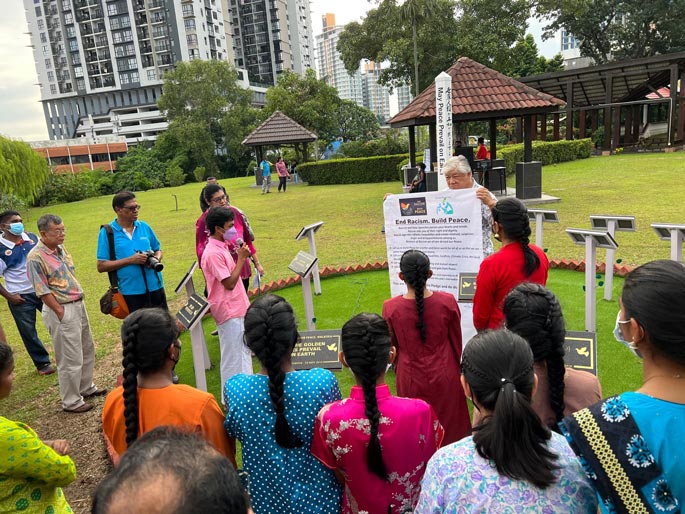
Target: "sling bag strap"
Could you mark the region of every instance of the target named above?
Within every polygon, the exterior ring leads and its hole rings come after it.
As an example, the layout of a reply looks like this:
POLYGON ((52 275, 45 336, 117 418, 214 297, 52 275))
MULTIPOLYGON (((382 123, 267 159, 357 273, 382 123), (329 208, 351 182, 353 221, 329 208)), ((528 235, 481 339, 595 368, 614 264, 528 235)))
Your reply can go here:
MULTIPOLYGON (((107 235, 110 256, 110 260, 116 260, 114 242, 114 238, 113 231, 110 224, 103 224, 100 228, 104 228, 107 235)), ((109 271, 108 274, 110 285, 113 291, 116 292, 118 291, 118 277, 116 271, 109 271)))

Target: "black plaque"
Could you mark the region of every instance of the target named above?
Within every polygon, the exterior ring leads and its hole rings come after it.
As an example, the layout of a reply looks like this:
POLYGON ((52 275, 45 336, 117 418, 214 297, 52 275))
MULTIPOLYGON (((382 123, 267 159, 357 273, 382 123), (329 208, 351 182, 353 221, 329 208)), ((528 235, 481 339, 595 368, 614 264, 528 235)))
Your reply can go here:
POLYGON ((209 305, 206 299, 197 294, 192 294, 184 305, 175 316, 187 329, 190 329, 196 322, 202 318, 209 308, 209 305))
POLYGON ((577 332, 567 331, 564 344, 565 352, 564 360, 566 365, 579 370, 587 371, 597 376, 597 358, 596 333, 592 332, 577 332))
POLYGON ((476 279, 477 273, 459 273, 459 288, 458 297, 459 301, 473 300, 475 294, 476 286, 476 279))
POLYGON ((306 276, 307 274, 318 260, 317 258, 303 251, 299 251, 293 260, 288 266, 289 269, 302 277, 306 276))
POLYGON ((321 331, 300 332, 301 341, 296 345, 292 355, 292 365, 297 370, 304 369, 319 368, 339 370, 343 367, 339 360, 341 330, 319 330, 321 331))

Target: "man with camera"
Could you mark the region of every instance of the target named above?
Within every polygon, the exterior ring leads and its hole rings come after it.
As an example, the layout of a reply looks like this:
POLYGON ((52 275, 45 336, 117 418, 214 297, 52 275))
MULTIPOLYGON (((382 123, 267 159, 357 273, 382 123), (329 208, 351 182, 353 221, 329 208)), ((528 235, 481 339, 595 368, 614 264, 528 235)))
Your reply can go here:
POLYGON ((111 223, 114 251, 114 255, 111 255, 107 229, 103 225, 99 234, 97 252, 97 269, 99 273, 116 271, 119 289, 123 295, 130 312, 146 307, 160 307, 168 309, 161 271, 163 269, 160 243, 151 227, 145 222, 138 220, 140 207, 133 192, 121 191, 114 196, 112 206, 117 216, 111 223))

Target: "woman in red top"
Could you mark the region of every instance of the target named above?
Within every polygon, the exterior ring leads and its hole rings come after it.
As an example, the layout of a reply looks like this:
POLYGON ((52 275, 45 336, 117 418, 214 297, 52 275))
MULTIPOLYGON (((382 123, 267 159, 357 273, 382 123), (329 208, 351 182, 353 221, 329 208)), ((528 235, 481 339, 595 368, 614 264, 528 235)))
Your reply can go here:
POLYGON ((404 253, 400 261, 400 277, 407 286, 407 294, 387 300, 383 307, 383 317, 389 325, 393 346, 397 347, 396 368, 396 384, 398 396, 423 399, 432 406, 445 430, 444 444, 449 444, 462 438, 470 433, 471 427, 466 399, 460 383, 462 340, 460 323, 461 315, 453 294, 427 290, 426 283, 432 274, 429 258, 419 250, 410 250, 404 253))
POLYGON ((504 299, 511 290, 522 282, 531 282, 546 285, 549 265, 548 260, 543 250, 528 242, 531 232, 527 209, 521 201, 515 198, 506 198, 501 200, 492 208, 493 230, 496 239, 503 244, 500 250, 483 260, 476 281, 476 292, 474 297, 473 318, 475 328, 479 331, 486 329, 496 329, 501 327, 504 319, 502 308, 504 299))

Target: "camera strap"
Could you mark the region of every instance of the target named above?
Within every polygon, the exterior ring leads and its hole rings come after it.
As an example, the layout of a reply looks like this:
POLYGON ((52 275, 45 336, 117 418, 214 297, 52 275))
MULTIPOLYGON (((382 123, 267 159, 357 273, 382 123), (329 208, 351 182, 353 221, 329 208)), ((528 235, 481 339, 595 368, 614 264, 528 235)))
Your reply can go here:
MULTIPOLYGON (((113 231, 110 224, 103 224, 100 229, 104 228, 107 236, 110 256, 110 260, 116 260, 115 254, 114 239, 113 231)), ((118 291, 118 277, 116 271, 109 271, 108 274, 110 285, 113 290, 118 291)))

